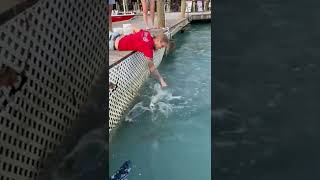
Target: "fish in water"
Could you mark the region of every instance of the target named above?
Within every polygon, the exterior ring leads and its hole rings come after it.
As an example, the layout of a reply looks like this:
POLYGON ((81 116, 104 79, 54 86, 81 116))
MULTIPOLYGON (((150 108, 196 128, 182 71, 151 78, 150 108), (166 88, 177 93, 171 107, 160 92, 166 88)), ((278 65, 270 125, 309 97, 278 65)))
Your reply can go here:
POLYGON ((128 176, 131 170, 131 166, 132 164, 130 160, 126 161, 125 161, 120 168, 114 175, 110 177, 110 180, 125 180, 128 176))

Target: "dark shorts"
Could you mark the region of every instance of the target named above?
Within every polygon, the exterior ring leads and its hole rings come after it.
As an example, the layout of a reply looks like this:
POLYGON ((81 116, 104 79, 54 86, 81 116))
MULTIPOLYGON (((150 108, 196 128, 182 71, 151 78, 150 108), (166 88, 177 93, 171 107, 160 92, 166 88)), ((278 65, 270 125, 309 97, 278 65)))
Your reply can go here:
POLYGON ((116 32, 109 32, 109 50, 116 50, 115 46, 115 42, 117 38, 121 36, 120 33, 116 32))

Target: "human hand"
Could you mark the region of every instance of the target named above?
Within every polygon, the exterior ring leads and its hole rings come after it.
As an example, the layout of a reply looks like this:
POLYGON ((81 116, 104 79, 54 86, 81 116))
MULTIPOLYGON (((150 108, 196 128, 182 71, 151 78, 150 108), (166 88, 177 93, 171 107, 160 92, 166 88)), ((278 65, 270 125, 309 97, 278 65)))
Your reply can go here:
POLYGON ((164 88, 168 86, 166 82, 163 80, 160 81, 161 88, 164 88))

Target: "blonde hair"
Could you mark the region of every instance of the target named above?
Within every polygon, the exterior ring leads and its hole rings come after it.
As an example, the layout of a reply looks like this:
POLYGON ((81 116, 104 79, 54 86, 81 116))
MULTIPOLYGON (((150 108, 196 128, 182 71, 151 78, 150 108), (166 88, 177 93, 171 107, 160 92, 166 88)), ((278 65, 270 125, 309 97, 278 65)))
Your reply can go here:
POLYGON ((167 43, 165 44, 169 44, 169 38, 166 36, 168 35, 166 35, 162 32, 161 32, 157 34, 156 38, 157 38, 162 42, 167 43))

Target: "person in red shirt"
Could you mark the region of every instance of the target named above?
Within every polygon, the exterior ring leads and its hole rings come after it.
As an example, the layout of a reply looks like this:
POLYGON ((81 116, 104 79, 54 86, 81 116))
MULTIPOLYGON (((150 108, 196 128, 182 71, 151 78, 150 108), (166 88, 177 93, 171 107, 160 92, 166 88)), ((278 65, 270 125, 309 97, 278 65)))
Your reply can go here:
POLYGON ((126 51, 137 51, 143 53, 146 58, 147 58, 148 62, 148 66, 151 74, 153 74, 157 80, 159 80, 161 87, 166 87, 167 85, 166 83, 158 71, 153 62, 154 49, 155 50, 160 49, 168 46, 169 41, 167 36, 163 33, 159 33, 157 36, 153 37, 152 36, 149 32, 141 29, 133 28, 134 33, 132 34, 126 35, 122 35, 122 37, 119 33, 113 32, 114 33, 110 32, 109 41, 109 49, 111 50, 126 51))

